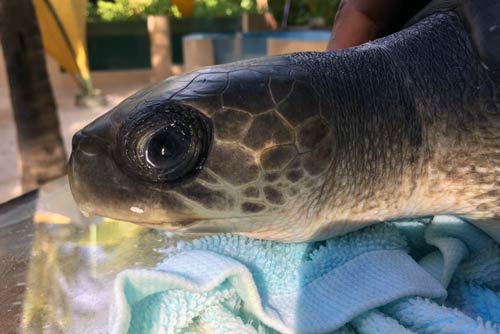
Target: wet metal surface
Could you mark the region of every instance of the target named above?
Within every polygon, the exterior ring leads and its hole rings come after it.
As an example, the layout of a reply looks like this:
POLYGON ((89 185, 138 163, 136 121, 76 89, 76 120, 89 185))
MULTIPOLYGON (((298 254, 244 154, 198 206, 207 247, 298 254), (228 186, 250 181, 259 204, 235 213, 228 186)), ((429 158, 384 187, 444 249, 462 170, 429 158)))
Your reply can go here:
POLYGON ((95 218, 91 220, 83 218, 74 204, 65 177, 40 189, 0 206, 0 334, 19 333, 59 333, 98 334, 107 332, 108 309, 112 291, 113 280, 120 271, 131 268, 150 268, 166 257, 178 240, 170 234, 125 223, 95 218))
POLYGON ((33 192, 14 200, 0 206, 0 306, 0 333, 15 333, 21 320, 21 316, 23 307, 23 298, 25 291, 26 274, 28 269, 33 233, 32 217, 35 210, 35 205, 37 197, 37 193, 33 192))

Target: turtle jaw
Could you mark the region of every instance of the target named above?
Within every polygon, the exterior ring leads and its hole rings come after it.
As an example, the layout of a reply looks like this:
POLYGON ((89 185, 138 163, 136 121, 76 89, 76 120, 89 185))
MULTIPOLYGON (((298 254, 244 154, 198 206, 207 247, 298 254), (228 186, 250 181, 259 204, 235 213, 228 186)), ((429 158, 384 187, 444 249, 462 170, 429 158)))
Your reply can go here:
POLYGON ((267 239, 262 236, 259 237, 259 233, 250 232, 257 226, 265 226, 274 220, 269 216, 241 216, 239 217, 217 218, 207 218, 205 219, 201 218, 186 222, 180 222, 172 223, 160 228, 169 229, 171 225, 175 226, 177 230, 184 233, 197 234, 209 234, 232 233, 243 235, 249 234, 253 234, 254 238, 267 239))

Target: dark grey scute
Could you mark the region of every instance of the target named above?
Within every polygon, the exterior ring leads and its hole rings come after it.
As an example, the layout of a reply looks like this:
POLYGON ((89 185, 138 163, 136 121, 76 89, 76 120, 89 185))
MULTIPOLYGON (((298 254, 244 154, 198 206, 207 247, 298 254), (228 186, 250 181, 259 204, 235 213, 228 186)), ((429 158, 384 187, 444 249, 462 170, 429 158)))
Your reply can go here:
POLYGON ((423 18, 438 12, 454 10, 464 19, 468 29, 472 43, 483 63, 489 69, 500 77, 500 0, 433 0, 406 24, 406 27, 414 24, 423 18))

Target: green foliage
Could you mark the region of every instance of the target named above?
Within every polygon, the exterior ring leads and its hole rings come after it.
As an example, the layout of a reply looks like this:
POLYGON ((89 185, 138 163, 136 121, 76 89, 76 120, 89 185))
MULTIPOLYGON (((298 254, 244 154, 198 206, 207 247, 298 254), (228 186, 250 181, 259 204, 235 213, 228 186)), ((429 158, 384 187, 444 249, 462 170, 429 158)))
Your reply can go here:
MULTIPOLYGON (((333 22, 340 0, 291 0, 290 13, 289 11, 288 24, 289 26, 300 25, 306 25, 312 17, 320 17, 324 18, 326 25, 330 27, 333 22)), ((283 9, 287 0, 268 0, 269 2, 270 10, 274 15, 280 25, 283 17, 283 9)))
POLYGON ((310 13, 311 17, 320 17, 324 18, 325 22, 329 25, 333 23, 334 17, 338 6, 341 0, 304 0, 304 1, 308 8, 310 13))
MULTIPOLYGON (((308 10, 308 9, 303 0, 291 0, 290 9, 288 19, 288 25, 303 25, 307 24, 310 16, 308 10)), ((269 3, 270 10, 276 18, 277 22, 281 25, 283 18, 283 10, 287 0, 270 0, 269 3)))
MULTIPOLYGON (((180 16, 180 14, 175 6, 171 2, 170 0, 118 0, 112 1, 98 0, 95 12, 99 18, 105 21, 119 21, 144 18, 149 15, 159 15, 180 16)), ((93 17, 88 14, 93 14, 92 6, 90 6, 91 9, 87 11, 88 16, 93 17)))
POLYGON ((86 13, 87 20, 92 21, 97 20, 99 19, 99 15, 97 11, 97 6, 96 4, 92 2, 88 2, 86 13))
POLYGON ((181 15, 176 6, 172 4, 170 0, 149 0, 150 4, 144 8, 143 16, 152 15, 165 15, 177 17, 180 17, 181 15))
MULTIPOLYGON (((89 2, 87 13, 88 20, 118 21, 116 20, 130 20, 144 18, 149 15, 164 15, 180 17, 181 15, 176 6, 172 4, 171 0, 98 0, 96 4, 89 2)), ((291 5, 288 22, 289 26, 298 25, 306 25, 312 17, 323 17, 328 27, 332 24, 340 0, 291 0, 291 5)), ((194 0, 194 16, 203 17, 239 16, 245 13, 257 13, 257 9, 256 0, 194 0)), ((281 24, 283 13, 283 9, 287 0, 268 0, 269 6, 269 10, 273 13, 279 24, 281 24)))
POLYGON ((235 16, 241 15, 244 13, 256 13, 257 11, 256 4, 255 0, 195 0, 194 12, 194 16, 203 17, 235 16))

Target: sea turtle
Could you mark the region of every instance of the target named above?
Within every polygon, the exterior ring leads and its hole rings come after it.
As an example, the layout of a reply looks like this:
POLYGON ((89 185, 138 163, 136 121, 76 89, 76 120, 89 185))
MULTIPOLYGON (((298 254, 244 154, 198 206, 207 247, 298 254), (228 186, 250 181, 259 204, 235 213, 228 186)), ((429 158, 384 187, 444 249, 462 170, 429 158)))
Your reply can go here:
POLYGON ((175 231, 218 233, 231 232, 258 238, 288 241, 304 241, 324 239, 384 220, 442 214, 454 214, 469 219, 500 241, 500 0, 442 0, 432 2, 404 30, 357 47, 336 52, 307 52, 269 57, 204 68, 181 76, 173 77, 136 93, 74 135, 69 174, 72 192, 83 211, 175 231))

